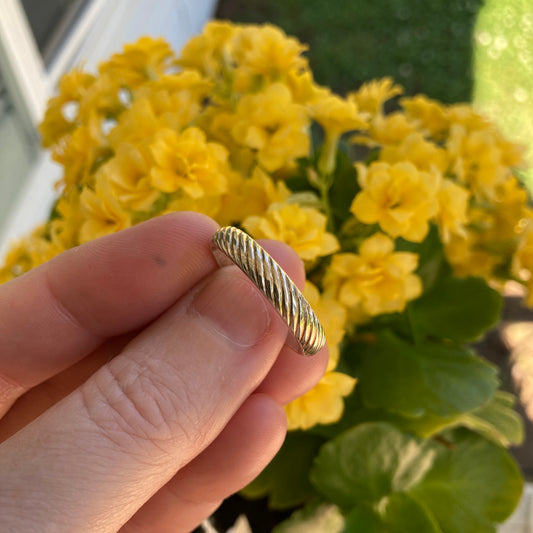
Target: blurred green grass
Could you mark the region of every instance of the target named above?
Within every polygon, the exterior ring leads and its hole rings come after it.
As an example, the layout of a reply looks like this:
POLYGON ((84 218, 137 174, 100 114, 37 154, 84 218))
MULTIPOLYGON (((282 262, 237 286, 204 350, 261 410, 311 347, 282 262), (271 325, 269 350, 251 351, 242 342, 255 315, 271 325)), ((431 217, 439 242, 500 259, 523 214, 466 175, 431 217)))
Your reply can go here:
POLYGON ((508 138, 525 146, 529 170, 523 174, 523 179, 529 189, 533 191, 533 28, 533 0, 486 0, 484 7, 480 10, 475 29, 475 59, 474 64, 475 80, 473 98, 477 107, 497 122, 501 130, 508 138))
POLYGON ((330 2, 323 0, 286 0, 278 2, 267 0, 220 0, 217 16, 239 22, 270 22, 278 25, 310 46, 308 55, 312 69, 318 82, 329 86, 341 94, 354 89, 366 80, 389 75, 404 86, 408 94, 423 93, 446 102, 470 100, 472 89, 472 35, 477 13, 483 0, 348 0, 330 2))

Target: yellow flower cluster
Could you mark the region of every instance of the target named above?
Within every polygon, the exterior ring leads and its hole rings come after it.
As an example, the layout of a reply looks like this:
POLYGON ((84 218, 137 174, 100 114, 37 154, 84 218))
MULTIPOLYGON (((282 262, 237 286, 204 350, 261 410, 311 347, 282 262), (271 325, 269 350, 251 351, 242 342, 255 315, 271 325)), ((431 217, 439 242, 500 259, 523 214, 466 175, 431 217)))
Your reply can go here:
POLYGON ((363 165, 357 165, 359 182, 362 190, 355 198, 351 206, 351 211, 357 219, 367 224, 378 223, 383 231, 392 237, 400 237, 415 242, 422 242, 429 230, 429 221, 436 213, 438 208, 437 195, 440 179, 438 174, 418 170, 416 166, 409 161, 405 160, 392 165, 380 161, 372 163, 368 168, 363 165))
POLYGON ((330 255, 339 249, 339 245, 335 236, 326 231, 327 217, 316 208, 308 207, 302 207, 297 204, 279 204, 273 203, 263 216, 251 216, 245 219, 242 224, 244 229, 256 239, 263 238, 279 240, 290 245, 303 260, 313 261, 319 257, 330 255))
POLYGON ((381 233, 376 233, 360 245, 358 254, 348 253, 339 253, 334 256, 324 276, 323 282, 326 294, 343 304, 351 315, 354 322, 361 322, 371 317, 381 314, 402 311, 408 301, 418 297, 423 289, 419 278, 414 272, 418 265, 418 255, 407 252, 394 252, 394 240, 381 233))
POLYGON ((389 78, 371 81, 343 98, 316 84, 304 54, 306 46, 272 25, 242 25, 213 20, 185 46, 178 58, 164 40, 144 37, 100 65, 94 75, 77 68, 62 79, 40 126, 43 145, 51 150, 53 159, 63 167, 58 200, 49 221, 11 249, 0 272, 0 282, 6 282, 67 249, 171 211, 192 210, 207 214, 223 225, 238 225, 256 238, 278 239, 290 245, 304 261, 310 279, 304 291, 324 325, 330 351, 330 363, 323 379, 314 389, 285 407, 291 430, 336 422, 343 413, 344 399, 354 390, 355 378, 340 372, 343 348, 356 326, 382 314, 400 312, 422 292, 417 253, 398 250, 398 242, 422 243, 433 225, 437 227, 449 261, 459 275, 476 274, 492 279, 504 270, 533 290, 533 216, 526 206, 527 196, 512 172, 521 162, 521 151, 501 137, 494 127, 466 105, 445 106, 422 96, 399 98, 403 90, 389 78), (369 156, 356 162, 348 197, 342 192, 331 195, 343 135, 369 156), (311 128, 317 129, 323 141, 318 151, 311 143, 311 128), (398 98, 397 111, 386 113, 385 102, 398 98), (341 197, 343 209, 334 204, 341 197))
POLYGON ((523 249, 530 217, 526 192, 515 176, 515 171, 523 165, 521 148, 505 140, 492 124, 466 104, 445 105, 421 95, 399 99, 399 110, 388 114, 384 113, 384 101, 401 93, 401 89, 387 78, 365 84, 349 97, 357 102, 361 110, 369 113, 369 128, 351 137, 353 143, 366 146, 375 153, 370 164, 356 163, 360 190, 352 202, 351 211, 357 220, 366 224, 378 224, 381 230, 391 237, 400 237, 412 242, 421 242, 426 236, 430 225, 437 224, 447 258, 458 276, 477 275, 493 281, 498 278, 515 278, 529 284, 513 265, 521 264, 521 260, 512 256, 523 249))

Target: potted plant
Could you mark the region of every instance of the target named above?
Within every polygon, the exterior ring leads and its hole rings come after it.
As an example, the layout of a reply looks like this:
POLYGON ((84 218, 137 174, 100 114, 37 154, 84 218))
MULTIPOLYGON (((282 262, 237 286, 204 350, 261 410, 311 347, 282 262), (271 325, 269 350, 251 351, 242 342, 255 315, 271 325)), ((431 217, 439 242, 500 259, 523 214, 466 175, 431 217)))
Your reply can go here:
POLYGON ((388 78, 370 81, 342 97, 315 82, 304 54, 306 46, 273 26, 240 25, 214 21, 188 43, 178 57, 162 39, 143 38, 101 64, 96 74, 75 69, 63 78, 40 127, 43 143, 63 169, 58 198, 48 221, 11 248, 0 274, 1 282, 15 277, 66 249, 174 210, 195 210, 211 216, 222 225, 236 225, 256 238, 276 238, 292 246, 305 263, 308 281, 304 293, 324 325, 331 353, 329 366, 318 386, 286 407, 289 434, 277 457, 242 494, 249 498, 267 497, 271 508, 287 511, 275 532, 311 530, 311 523, 325 531, 448 533, 488 533, 508 517, 520 499, 523 477, 506 448, 522 440, 522 423, 513 409, 514 397, 499 389, 497 369, 473 351, 470 345, 498 322, 502 301, 499 291, 507 280, 519 281, 529 291, 533 282, 533 220, 528 195, 515 175, 522 162, 522 152, 468 105, 445 105, 424 96, 402 97, 402 88, 388 78))

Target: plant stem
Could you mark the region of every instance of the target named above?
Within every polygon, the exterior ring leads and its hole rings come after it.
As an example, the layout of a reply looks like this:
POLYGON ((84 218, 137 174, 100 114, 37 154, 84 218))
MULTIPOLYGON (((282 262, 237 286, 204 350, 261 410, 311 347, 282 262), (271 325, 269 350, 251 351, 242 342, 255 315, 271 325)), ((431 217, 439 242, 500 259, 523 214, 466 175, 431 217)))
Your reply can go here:
POLYGON ((335 170, 337 149, 340 136, 337 132, 326 131, 325 139, 322 151, 318 163, 318 171, 323 176, 333 175, 335 170))
POLYGON ((318 185, 319 190, 324 212, 327 218, 327 228, 329 232, 334 232, 334 227, 333 218, 330 201, 329 200, 329 191, 331 184, 331 176, 323 176, 321 175, 319 180, 318 185))
POLYGON ((326 216, 328 220, 328 231, 335 233, 334 223, 329 198, 329 190, 333 182, 336 163, 337 149, 340 136, 337 132, 326 131, 325 141, 318 162, 317 167, 319 175, 318 185, 326 216))

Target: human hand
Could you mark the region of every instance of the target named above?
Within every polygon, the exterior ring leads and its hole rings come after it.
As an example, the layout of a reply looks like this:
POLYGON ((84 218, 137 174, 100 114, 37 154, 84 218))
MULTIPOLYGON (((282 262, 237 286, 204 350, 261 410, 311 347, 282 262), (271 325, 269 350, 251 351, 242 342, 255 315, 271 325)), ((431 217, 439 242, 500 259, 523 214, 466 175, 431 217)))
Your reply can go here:
MULTIPOLYGON (((228 496, 250 482, 276 453, 285 436, 285 417, 281 405, 304 393, 318 381, 327 364, 327 349, 310 358, 300 356, 284 344, 287 329, 270 304, 236 266, 218 269, 210 251, 210 237, 218 228, 212 220, 194 213, 177 213, 155 219, 65 252, 51 261, 0 287, 0 473, 0 530, 18 532, 179 532, 192 530, 228 496)), ((304 281, 302 262, 282 243, 262 243, 300 287, 304 281)))

